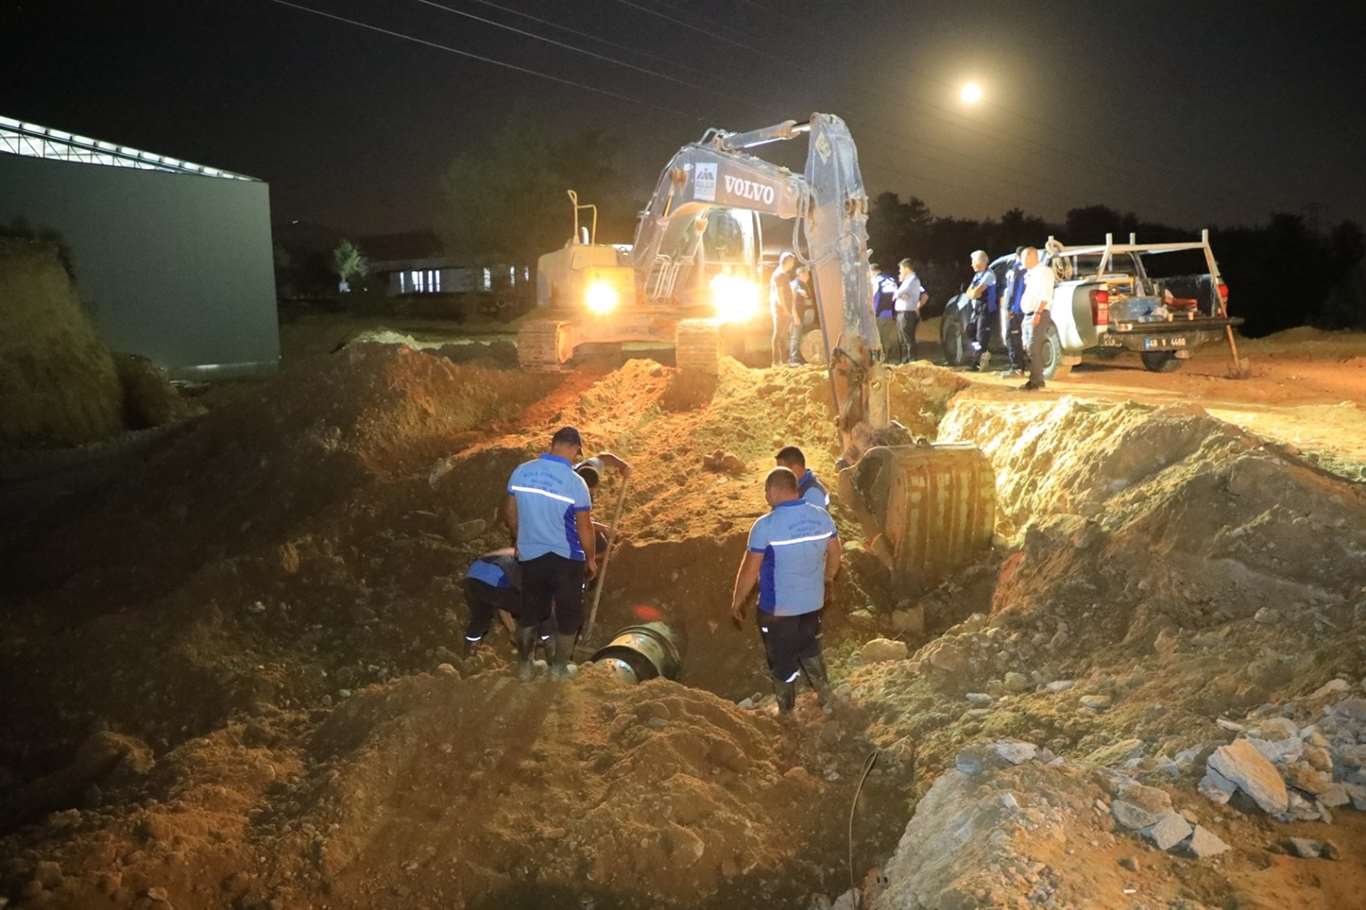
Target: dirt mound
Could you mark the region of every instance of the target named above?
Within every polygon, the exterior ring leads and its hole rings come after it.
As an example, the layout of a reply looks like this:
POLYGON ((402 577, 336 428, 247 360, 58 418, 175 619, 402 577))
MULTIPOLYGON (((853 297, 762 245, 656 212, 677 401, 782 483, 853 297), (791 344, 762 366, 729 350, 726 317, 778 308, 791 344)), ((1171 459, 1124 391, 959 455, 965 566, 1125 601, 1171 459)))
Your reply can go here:
POLYGON ((1362 592, 1366 577, 1366 496, 1359 487, 1323 473, 1195 410, 1064 401, 1007 406, 957 399, 941 426, 941 440, 974 441, 990 456, 997 472, 1001 530, 1016 541, 995 572, 989 614, 962 620, 957 580, 929 597, 931 629, 957 623, 906 661, 850 670, 846 682, 855 701, 881 711, 876 737, 885 743, 908 734, 920 739, 929 768, 944 766, 953 744, 973 735, 1018 735, 1070 755, 1085 755, 1137 737, 1141 756, 1169 755, 1209 736, 1221 712, 1247 710, 1281 693, 1307 690, 1338 674, 1355 680, 1365 672, 1362 592))
MULTIPOLYGON (((187 742, 156 762, 137 798, 106 780, 82 806, 50 816, 48 825, 0 840, 0 892, 31 897, 53 907, 145 907, 151 897, 182 908, 291 906, 528 908, 537 906, 660 907, 795 906, 811 892, 839 890, 847 874, 842 864, 811 859, 845 854, 845 812, 812 808, 849 805, 865 749, 853 726, 826 718, 803 698, 801 731, 700 691, 659 680, 634 688, 591 666, 569 683, 521 685, 503 673, 461 678, 449 668, 364 689, 312 724, 301 714, 268 713, 187 742)), ((902 817, 881 775, 867 785, 859 839, 889 850, 902 817)))
POLYGON ((1100 535, 1120 535, 1131 554, 1140 556, 1140 576, 1152 578, 1182 567, 1184 600, 1196 599, 1192 587, 1223 598, 1242 588, 1248 597, 1241 613, 1273 597, 1339 599, 1356 595, 1366 578, 1366 491, 1321 473, 1195 408, 1154 408, 1133 404, 1098 404, 1065 397, 1055 404, 1002 407, 966 400, 950 411, 940 428, 940 441, 975 441, 991 459, 996 470, 1001 529, 1010 534, 1043 517, 1076 516, 1100 535))
POLYGON ((112 436, 123 430, 123 392, 111 353, 97 335, 81 304, 53 245, 17 240, 0 240, 0 446, 55 446, 83 444, 112 436))
POLYGON ((372 329, 357 333, 344 343, 346 347, 369 344, 398 346, 435 355, 456 363, 475 363, 486 361, 488 366, 513 367, 517 365, 517 353, 515 343, 505 340, 462 340, 456 343, 448 339, 424 340, 414 335, 387 329, 372 329))
POLYGON ((452 906, 505 906, 538 892, 633 894, 647 904, 697 905, 732 878, 774 873, 795 855, 814 828, 803 806, 829 789, 801 767, 797 750, 774 720, 748 713, 706 693, 659 680, 633 689, 590 667, 571 685, 526 687, 506 676, 465 681, 443 676, 413 680, 349 700, 320 728, 313 747, 330 769, 319 777, 303 817, 288 827, 325 832, 318 867, 338 906, 406 906, 443 901, 452 906), (402 901, 385 897, 396 879, 404 882, 402 901), (762 834, 775 829, 788 832, 781 840, 762 834))
POLYGON ((193 416, 202 415, 206 410, 185 400, 170 382, 166 372, 148 358, 137 355, 118 353, 114 355, 120 383, 124 390, 124 413, 126 427, 135 430, 162 426, 193 416))

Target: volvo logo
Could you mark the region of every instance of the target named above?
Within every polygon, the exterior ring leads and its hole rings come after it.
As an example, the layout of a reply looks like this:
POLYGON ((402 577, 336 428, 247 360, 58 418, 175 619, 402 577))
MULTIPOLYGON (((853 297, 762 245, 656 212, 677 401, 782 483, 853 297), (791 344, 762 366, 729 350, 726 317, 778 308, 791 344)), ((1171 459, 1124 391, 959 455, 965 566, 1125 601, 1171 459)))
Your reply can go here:
POLYGON ((731 195, 772 206, 775 199, 775 189, 771 186, 727 175, 723 178, 726 192, 731 195))

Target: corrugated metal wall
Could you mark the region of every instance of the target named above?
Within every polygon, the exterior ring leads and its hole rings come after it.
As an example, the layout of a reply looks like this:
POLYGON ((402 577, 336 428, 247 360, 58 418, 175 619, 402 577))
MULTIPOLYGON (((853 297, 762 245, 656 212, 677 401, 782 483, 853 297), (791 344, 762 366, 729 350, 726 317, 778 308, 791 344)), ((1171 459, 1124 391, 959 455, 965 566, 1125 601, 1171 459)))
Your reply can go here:
POLYGON ((146 355, 167 368, 175 377, 210 377, 267 373, 278 367, 279 349, 268 187, 267 183, 102 166, 0 154, 0 223, 8 224, 20 216, 33 226, 56 228, 73 250, 78 288, 106 342, 115 350, 146 355))

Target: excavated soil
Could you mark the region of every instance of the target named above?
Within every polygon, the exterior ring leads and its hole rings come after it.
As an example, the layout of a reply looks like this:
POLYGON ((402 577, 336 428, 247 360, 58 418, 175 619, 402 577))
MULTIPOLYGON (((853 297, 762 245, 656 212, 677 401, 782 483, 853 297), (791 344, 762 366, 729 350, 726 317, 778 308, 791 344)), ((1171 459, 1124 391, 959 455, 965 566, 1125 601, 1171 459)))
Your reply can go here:
MULTIPOLYGON (((803 693, 794 725, 747 707, 768 689, 755 634, 727 623, 728 590, 776 448, 795 442, 827 479, 837 452, 826 387, 819 369, 750 370, 727 360, 715 380, 699 381, 649 361, 555 375, 529 375, 387 344, 359 343, 226 397, 207 417, 158 445, 84 513, 69 519, 22 515, 0 584, 7 607, 0 647, 0 897, 26 906, 215 907, 822 906, 849 886, 847 812, 870 749, 881 750, 856 815, 854 879, 891 856, 916 804, 962 748, 978 740, 1019 736, 1091 768, 1120 761, 1157 766, 1181 750, 1227 740, 1216 720, 1366 673, 1366 498, 1361 489, 1193 407, 1159 408, 1073 399, 1013 403, 960 395, 964 379, 922 364, 893 370, 893 414, 919 436, 980 444, 998 471, 997 546, 923 599, 929 632, 912 631, 839 502, 833 508, 850 556, 826 620, 826 648, 842 703, 829 718, 803 693), (621 524, 627 540, 613 556, 593 644, 628 622, 665 618, 684 638, 684 677, 630 688, 590 667, 566 684, 513 682, 504 635, 472 661, 454 654, 466 615, 459 584, 470 558, 507 540, 495 518, 507 473, 566 422, 582 428, 589 450, 613 450, 633 463, 621 524), (861 646, 876 635, 902 639, 910 658, 869 660, 861 646), (718 452, 730 470, 703 467, 718 452)), ((1086 895, 1084 865, 1114 860, 1103 850, 1043 849, 1059 895, 1086 895)), ((1184 877, 1210 906, 1242 885, 1193 861, 1171 859, 1150 874, 1184 877)), ((952 906, 1030 906, 1031 884, 1002 875, 952 906)), ((1344 855, 1361 856, 1363 827, 1331 825, 1344 855)), ((595 510, 606 520, 621 488, 609 474, 595 510)), ((1335 891, 1295 890, 1302 906, 1331 907, 1335 891)), ((1298 869, 1272 870, 1284 895, 1298 869)), ((1232 818, 1223 833, 1241 852, 1232 818)))

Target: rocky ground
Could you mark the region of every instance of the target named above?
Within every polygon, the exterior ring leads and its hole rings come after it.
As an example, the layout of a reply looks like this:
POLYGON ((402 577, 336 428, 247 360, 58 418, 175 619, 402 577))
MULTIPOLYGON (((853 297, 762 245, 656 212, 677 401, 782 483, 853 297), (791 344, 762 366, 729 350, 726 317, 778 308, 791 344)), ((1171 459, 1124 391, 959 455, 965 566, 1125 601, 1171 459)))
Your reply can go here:
MULTIPOLYGON (((850 557, 825 628, 840 705, 828 718, 803 694, 795 725, 771 718, 757 639, 725 622, 729 588, 775 447, 794 441, 827 476, 837 453, 819 370, 752 370, 728 360, 716 381, 699 382, 647 359, 541 376, 511 370, 497 339, 472 351, 382 334, 323 343, 275 380, 214 391, 209 413, 124 455, 116 480, 20 498, 1 539, 5 622, 0 638, 0 907, 657 907, 1347 907, 1366 884, 1366 637, 1366 500, 1341 432, 1311 452, 1198 406, 1077 386, 1031 399, 927 365, 895 370, 892 411, 918 436, 979 444, 998 471, 997 539, 979 561, 912 603, 889 586, 840 503, 833 507, 850 557), (628 687, 590 667, 566 684, 512 682, 506 640, 467 662, 456 654, 465 614, 459 583, 470 557, 506 541, 494 520, 505 474, 565 422, 636 464, 594 643, 634 620, 663 617, 683 635, 684 678, 628 687)), ((620 479, 608 477, 599 505, 616 501, 620 479)))

